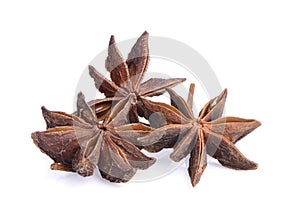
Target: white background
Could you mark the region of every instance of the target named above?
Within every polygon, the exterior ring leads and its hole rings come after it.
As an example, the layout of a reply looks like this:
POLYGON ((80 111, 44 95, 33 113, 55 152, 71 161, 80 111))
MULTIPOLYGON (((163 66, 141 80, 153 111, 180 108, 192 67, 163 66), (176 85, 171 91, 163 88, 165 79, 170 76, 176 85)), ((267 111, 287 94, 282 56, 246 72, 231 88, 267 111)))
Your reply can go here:
POLYGON ((298 1, 267 1, 263 0, 243 1, 238 0, 216 1, 109 1, 105 2, 95 1, 12 1, 0 1, 0 46, 1 128, 1 183, 0 187, 1 215, 39 215, 105 215, 109 214, 136 215, 177 214, 218 215, 245 215, 272 214, 299 215, 299 138, 299 80, 297 76, 300 71, 300 6, 298 1), (106 48, 110 35, 114 33, 119 41, 139 36, 145 29, 152 35, 170 37, 188 44, 204 56, 216 73, 222 86, 228 88, 229 92, 225 114, 248 118, 256 118, 262 122, 262 126, 237 144, 240 150, 251 159, 259 163, 259 169, 255 171, 236 171, 221 167, 213 161, 210 162, 199 184, 194 189, 190 185, 185 165, 171 174, 158 180, 144 183, 112 184, 100 179, 98 175, 85 179, 73 174, 51 171, 49 167, 51 160, 41 153, 34 145, 30 137, 30 133, 45 127, 40 110, 40 105, 46 105, 49 109, 69 112, 73 111, 73 100, 77 82, 89 62, 101 51, 106 48))

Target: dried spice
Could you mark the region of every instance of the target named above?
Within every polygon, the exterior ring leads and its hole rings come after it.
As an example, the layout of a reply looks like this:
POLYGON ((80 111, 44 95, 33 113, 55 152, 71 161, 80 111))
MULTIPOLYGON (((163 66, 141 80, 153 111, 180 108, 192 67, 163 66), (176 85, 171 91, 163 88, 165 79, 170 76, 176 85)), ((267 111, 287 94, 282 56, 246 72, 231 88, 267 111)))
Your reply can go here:
POLYGON ((79 93, 77 99, 77 110, 72 114, 61 112, 54 112, 42 107, 42 113, 47 125, 46 131, 32 133, 31 137, 39 149, 54 160, 51 169, 56 170, 76 172, 80 175, 85 177, 93 174, 96 167, 98 168, 102 177, 112 182, 126 182, 132 178, 138 169, 147 169, 157 160, 144 154, 141 149, 151 152, 158 152, 166 148, 174 148, 170 156, 175 161, 179 161, 190 155, 188 172, 193 186, 197 184, 207 164, 207 154, 218 160, 223 166, 239 170, 249 170, 257 168, 257 164, 249 160, 236 148, 235 143, 258 127, 261 123, 252 119, 245 119, 233 117, 221 117, 223 112, 227 94, 226 89, 217 97, 209 101, 200 112, 198 117, 194 117, 192 110, 195 85, 191 84, 187 101, 186 101, 170 88, 184 81, 185 78, 164 79, 154 78, 142 83, 143 78, 149 62, 148 33, 144 32, 132 48, 125 62, 117 47, 113 35, 110 40, 105 68, 110 72, 111 81, 98 72, 93 66, 89 66, 89 73, 94 80, 96 88, 105 95, 105 98, 86 102, 83 94, 79 93), (166 91, 170 94, 172 105, 150 101, 147 97, 158 96, 166 91), (139 122, 139 117, 145 117, 149 122, 151 127, 139 122))
POLYGON ((103 107, 103 104, 108 104, 113 101, 118 101, 130 95, 132 95, 130 114, 130 122, 139 122, 138 113, 144 117, 144 108, 143 106, 144 102, 150 102, 146 97, 158 96, 164 93, 166 88, 169 88, 186 80, 185 78, 174 78, 170 79, 152 78, 143 83, 141 83, 148 66, 149 60, 149 53, 148 42, 149 34, 145 31, 138 39, 131 50, 126 61, 125 62, 116 45, 114 36, 112 35, 109 43, 108 54, 105 65, 110 74, 111 81, 106 78, 91 65, 89 67, 90 76, 94 79, 96 88, 107 97, 103 100, 95 100, 89 103, 90 105, 95 107, 99 121, 103 119, 103 109, 99 109, 99 107, 103 107))
POLYGON ((137 169, 146 169, 155 162, 155 158, 150 158, 143 154, 131 141, 146 133, 151 129, 139 123, 127 124, 128 120, 126 114, 129 110, 130 104, 130 97, 126 98, 117 103, 103 123, 99 123, 96 116, 85 101, 82 93, 78 93, 77 110, 76 115, 70 115, 60 112, 51 112, 42 107, 42 110, 48 127, 47 131, 33 133, 32 137, 36 145, 44 152, 52 158, 55 162, 50 168, 55 169, 69 171, 74 171, 83 176, 88 176, 92 175, 97 165, 102 177, 112 182, 126 182, 134 175, 137 169))
POLYGON ((193 187, 198 183, 203 172, 207 164, 207 154, 217 159, 224 166, 235 169, 242 170, 249 170, 257 168, 257 164, 249 160, 233 145, 239 140, 260 126, 260 122, 255 120, 232 117, 221 118, 223 111, 227 94, 226 89, 217 97, 208 102, 200 112, 197 118, 194 117, 192 109, 194 87, 193 83, 190 87, 189 96, 187 102, 172 90, 168 89, 171 99, 171 104, 180 111, 170 111, 168 118, 173 120, 174 124, 170 124, 166 126, 159 128, 139 139, 142 142, 151 143, 153 144, 144 148, 151 152, 157 152, 167 147, 173 146, 174 150, 170 156, 174 161, 178 162, 190 154, 189 165, 188 171, 190 176, 193 187))

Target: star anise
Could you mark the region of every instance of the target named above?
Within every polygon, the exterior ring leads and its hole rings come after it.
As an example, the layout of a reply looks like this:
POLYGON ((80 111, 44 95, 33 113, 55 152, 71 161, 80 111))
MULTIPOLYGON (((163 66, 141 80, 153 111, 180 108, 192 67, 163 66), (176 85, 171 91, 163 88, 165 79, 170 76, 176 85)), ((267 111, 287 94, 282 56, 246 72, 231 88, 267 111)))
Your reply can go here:
POLYGON ((50 166, 54 169, 69 171, 74 171, 83 176, 87 176, 92 175, 95 168, 97 166, 103 178, 113 182, 126 182, 134 175, 137 169, 146 169, 154 163, 156 159, 145 156, 133 143, 140 136, 148 132, 150 128, 138 123, 128 124, 128 114, 130 107, 131 95, 121 100, 115 105, 102 123, 99 122, 95 114, 85 101, 83 94, 79 92, 77 103, 77 112, 71 115, 61 112, 51 112, 43 107, 42 111, 47 124, 47 131, 32 133, 32 137, 35 144, 45 153, 56 162, 50 166))
MULTIPOLYGON (((157 152, 166 147, 173 147, 174 151, 170 155, 171 159, 177 162, 181 160, 190 154, 189 165, 188 171, 193 187, 197 184, 207 164, 207 153, 219 161, 224 166, 239 170, 249 170, 257 168, 257 164, 249 160, 238 150, 234 144, 239 140, 251 132, 261 124, 255 120, 232 117, 221 118, 226 100, 227 93, 226 89, 217 97, 208 102, 200 112, 197 118, 194 117, 192 110, 194 86, 193 83, 190 87, 190 93, 187 102, 172 90, 168 89, 173 107, 166 105, 164 111, 169 114, 165 117, 174 123, 157 129, 145 136, 139 139, 140 142, 152 143, 153 144, 144 148, 151 152, 157 152)), ((155 107, 148 107, 152 111, 155 107)))
POLYGON ((144 117, 144 112, 143 101, 149 101, 146 97, 158 96, 164 93, 166 88, 169 88, 186 80, 185 78, 174 78, 170 79, 152 78, 143 83, 141 83, 149 62, 148 33, 144 32, 138 39, 131 50, 126 61, 125 62, 116 45, 114 36, 111 36, 108 49, 108 55, 105 66, 110 75, 112 82, 96 70, 93 66, 89 65, 89 72, 92 78, 94 79, 96 88, 106 96, 105 100, 95 100, 88 103, 95 108, 99 120, 103 120, 103 114, 105 110, 99 110, 98 107, 103 107, 103 102, 107 105, 113 101, 118 101, 132 94, 130 113, 130 122, 138 122, 138 114, 144 117))
POLYGON ((185 78, 164 79, 158 78, 152 78, 142 83, 149 62, 148 33, 144 32, 138 39, 129 53, 126 62, 123 58, 116 45, 115 38, 111 35, 105 66, 110 75, 111 81, 96 70, 93 66, 89 65, 89 74, 94 80, 96 88, 105 95, 105 98, 86 102, 83 94, 79 93, 77 99, 77 110, 72 114, 61 112, 52 112, 42 106, 42 112, 47 125, 46 131, 32 133, 32 138, 37 147, 55 161, 50 169, 76 172, 82 176, 91 176, 97 166, 102 177, 112 182, 126 182, 131 179, 138 169, 146 169, 154 163, 155 159, 147 156, 141 152, 142 148, 150 152, 157 152, 165 148, 173 148, 170 158, 177 162, 190 155, 188 172, 193 186, 198 183, 207 165, 207 154, 218 160, 224 166, 239 170, 257 169, 257 164, 249 160, 236 148, 235 143, 261 125, 259 121, 251 119, 245 119, 234 117, 222 117, 224 107, 227 95, 226 89, 218 96, 208 102, 196 118, 192 112, 194 89, 194 84, 191 83, 187 102, 170 88, 184 81, 185 78), (171 100, 171 105, 152 101, 147 98, 161 95, 166 91, 170 94, 171 100), (139 116, 147 119, 150 124, 151 128, 145 123, 139 123, 139 116))

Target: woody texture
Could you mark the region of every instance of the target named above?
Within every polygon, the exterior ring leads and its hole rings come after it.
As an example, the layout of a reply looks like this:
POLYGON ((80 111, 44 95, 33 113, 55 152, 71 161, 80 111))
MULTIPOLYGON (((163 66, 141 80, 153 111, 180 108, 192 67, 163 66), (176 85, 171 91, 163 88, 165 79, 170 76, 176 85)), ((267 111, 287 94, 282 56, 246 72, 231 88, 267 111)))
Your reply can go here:
POLYGON ((114 36, 110 38, 107 57, 105 62, 105 66, 110 75, 110 79, 91 65, 88 69, 98 91, 102 93, 105 97, 87 102, 82 92, 78 93, 76 111, 70 114, 63 112, 51 111, 42 106, 42 112, 46 125, 46 131, 38 131, 31 134, 34 143, 40 150, 51 158, 54 162, 51 166, 52 170, 75 172, 84 177, 91 176, 97 168, 103 178, 111 182, 128 182, 139 169, 147 169, 156 162, 155 158, 147 156, 147 152, 155 153, 168 148, 173 148, 170 158, 176 162, 189 158, 188 173, 193 187, 198 183, 207 165, 207 155, 217 160, 225 167, 238 170, 250 170, 257 169, 258 165, 244 156, 234 144, 260 126, 260 122, 256 120, 233 117, 222 117, 227 95, 227 89, 204 105, 198 116, 194 116, 192 108, 194 103, 193 97, 195 85, 191 83, 187 100, 185 100, 171 88, 185 81, 185 78, 177 78, 163 79, 159 77, 143 80, 150 60, 148 44, 149 34, 145 31, 137 40, 125 60, 117 47, 114 36), (150 97, 156 97, 166 93, 170 95, 170 104, 152 101, 150 97))

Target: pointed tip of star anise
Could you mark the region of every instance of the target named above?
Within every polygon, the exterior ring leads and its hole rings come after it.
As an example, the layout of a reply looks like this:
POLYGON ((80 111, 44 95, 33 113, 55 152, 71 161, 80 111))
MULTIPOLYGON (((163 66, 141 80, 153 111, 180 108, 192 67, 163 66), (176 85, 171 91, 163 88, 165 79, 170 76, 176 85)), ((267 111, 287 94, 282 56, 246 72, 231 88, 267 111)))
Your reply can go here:
MULTIPOLYGON (((77 95, 77 107, 84 107, 86 103, 85 101, 85 97, 83 93, 81 92, 80 91, 77 95)), ((79 110, 76 111, 79 112, 79 110)))
POLYGON ((142 36, 146 36, 147 35, 148 37, 149 33, 145 30, 142 35, 142 36))
POLYGON ((45 113, 49 111, 45 106, 42 106, 41 109, 43 114, 45 111, 45 113))
POLYGON ((243 158, 243 162, 240 164, 237 163, 233 165, 234 164, 231 164, 224 160, 219 159, 218 161, 219 161, 222 166, 235 170, 254 170, 258 169, 258 163, 252 161, 246 158, 243 158))
POLYGON ((214 100, 215 98, 216 102, 217 103, 218 103, 222 101, 223 100, 225 104, 225 99, 226 101, 228 93, 228 89, 226 87, 218 96, 211 100, 214 100))
POLYGON ((141 36, 137 39, 136 46, 138 43, 139 45, 141 41, 145 41, 148 47, 148 45, 149 33, 146 31, 144 31, 141 36))
POLYGON ((78 91, 77 98, 77 99, 81 101, 82 100, 86 101, 85 100, 85 97, 83 93, 80 91, 79 93, 78 91))
POLYGON ((115 44, 116 43, 115 40, 115 36, 113 35, 111 35, 109 43, 109 45, 115 44))
POLYGON ((194 176, 190 176, 190 181, 192 185, 192 187, 194 187, 199 183, 204 170, 204 169, 200 172, 195 173, 195 175, 194 176))
POLYGON ((44 106, 41 107, 43 118, 44 116, 44 120, 45 118, 46 120, 49 115, 50 111, 44 106))
POLYGON ((96 71, 95 67, 91 65, 88 65, 89 72, 91 75, 91 73, 96 71))
POLYGON ((41 151, 41 152, 46 153, 39 147, 38 132, 33 132, 32 134, 31 132, 31 137, 34 143, 41 151))
POLYGON ((252 126, 253 130, 261 126, 263 124, 259 121, 254 119, 250 119, 249 121, 252 121, 252 126))
POLYGON ((157 152, 165 148, 174 147, 173 153, 169 157, 177 162, 190 155, 188 171, 193 188, 198 184, 207 164, 207 154, 218 160, 223 166, 238 170, 253 170, 258 168, 258 164, 246 158, 236 147, 235 143, 261 125, 259 121, 234 117, 222 117, 224 107, 228 92, 226 87, 220 95, 210 100, 203 108, 197 118, 192 113, 195 83, 190 85, 189 94, 186 101, 170 88, 187 79, 185 78, 168 79, 152 78, 145 82, 141 83, 148 66, 150 56, 148 43, 149 33, 144 31, 133 46, 126 61, 117 46, 114 35, 109 38, 108 55, 105 61, 105 67, 110 74, 111 81, 90 64, 88 67, 90 76, 94 79, 96 88, 107 97, 97 102, 93 101, 87 103, 82 92, 77 94, 77 110, 72 114, 49 110, 42 106, 42 113, 47 125, 46 131, 32 133, 31 137, 35 145, 44 153, 54 160, 50 169, 75 172, 84 177, 92 175, 97 165, 102 177, 112 182, 127 182, 132 178, 138 169, 146 169, 155 163, 156 159, 149 157, 139 150, 143 148, 150 152, 157 152), (159 96, 166 91, 171 95, 171 105, 149 101, 146 97, 159 96), (138 114, 148 120, 153 129, 144 126, 139 123, 138 114), (156 116, 154 125, 151 117, 156 116), (134 90, 136 95, 131 94, 134 90))

